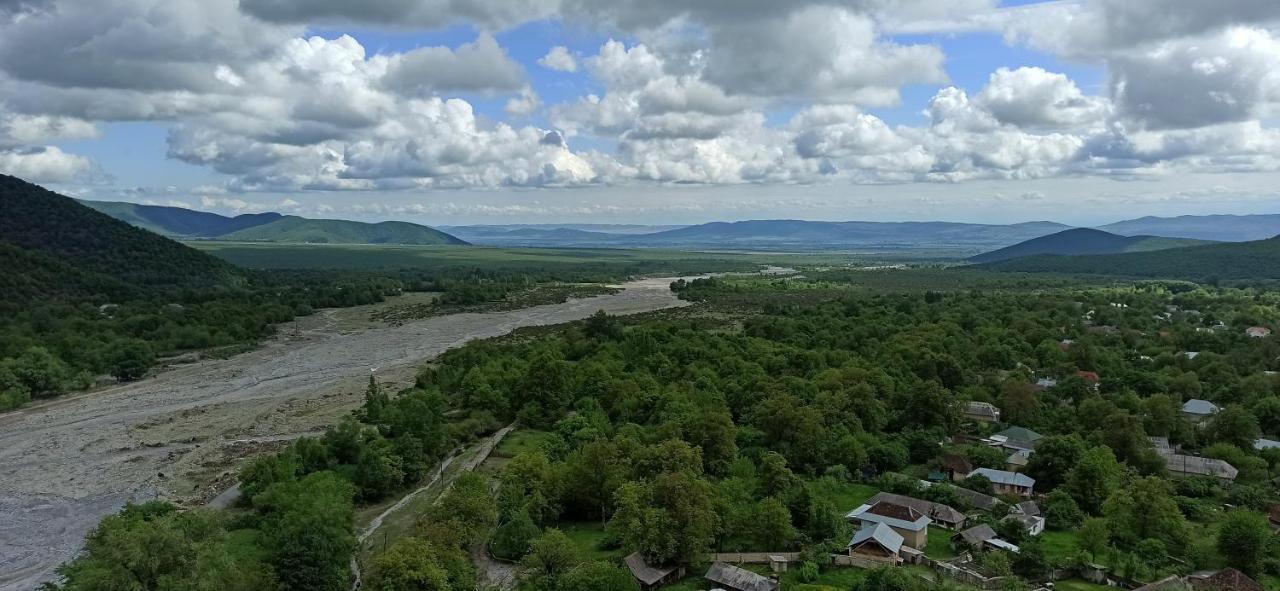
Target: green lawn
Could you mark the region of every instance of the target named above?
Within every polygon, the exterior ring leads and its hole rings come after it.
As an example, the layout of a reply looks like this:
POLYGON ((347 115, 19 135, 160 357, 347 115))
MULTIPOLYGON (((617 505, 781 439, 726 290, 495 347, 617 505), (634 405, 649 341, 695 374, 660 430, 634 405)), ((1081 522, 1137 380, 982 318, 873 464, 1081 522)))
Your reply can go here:
POLYGON ((1099 585, 1078 579, 1067 579, 1054 582, 1055 589, 1061 591, 1114 591, 1114 588, 1103 585, 1099 585))
POLYGON ((818 479, 813 482, 813 490, 816 495, 832 502, 840 512, 846 513, 856 508, 872 496, 880 492, 878 488, 866 484, 842 482, 831 479, 818 479))
POLYGON ((519 429, 508 434, 494 451, 493 455, 500 457, 514 457, 522 453, 539 449, 542 442, 549 438, 552 434, 548 432, 530 429, 519 429))
POLYGON ((607 537, 603 523, 597 522, 561 522, 552 526, 563 532, 573 542, 583 559, 596 561, 620 562, 623 557, 621 549, 602 549, 601 544, 607 537))
POLYGON ((945 560, 957 557, 957 555, 952 548, 950 541, 955 532, 937 527, 931 526, 928 531, 928 541, 925 551, 926 556, 938 560, 945 560))
POLYGON ((1079 553, 1076 533, 1072 531, 1064 531, 1046 530, 1040 536, 1043 549, 1047 558, 1051 560, 1060 559, 1067 559, 1075 557, 1079 553))

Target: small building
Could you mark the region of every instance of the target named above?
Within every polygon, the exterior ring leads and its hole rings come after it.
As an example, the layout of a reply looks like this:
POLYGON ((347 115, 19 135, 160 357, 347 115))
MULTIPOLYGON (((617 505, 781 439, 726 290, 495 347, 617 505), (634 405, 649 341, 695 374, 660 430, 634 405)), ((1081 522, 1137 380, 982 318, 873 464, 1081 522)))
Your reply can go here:
POLYGON ((860 529, 873 528, 877 524, 882 523, 890 527, 904 538, 904 543, 914 548, 924 548, 927 544, 928 527, 932 520, 927 515, 910 507, 884 501, 863 504, 847 515, 848 521, 857 524, 860 529))
POLYGON ((1030 450, 1016 450, 1006 458, 1006 469, 1013 472, 1019 472, 1027 467, 1032 451, 1030 450))
POLYGON ((1170 442, 1167 437, 1151 436, 1149 438, 1156 452, 1161 454, 1177 452, 1177 450, 1170 442))
POLYGON ((716 562, 711 565, 704 578, 719 587, 731 591, 778 591, 778 582, 769 578, 741 568, 721 562, 716 562))
POLYGON ((1009 552, 1016 554, 1020 553, 1020 547, 1014 544, 999 538, 991 538, 983 541, 983 546, 988 549, 999 550, 1009 552))
POLYGON ((1276 449, 1280 448, 1280 441, 1277 441, 1264 438, 1259 438, 1253 444, 1253 448, 1260 451, 1270 449, 1276 449))
POLYGON ((1112 335, 1119 334, 1120 330, 1118 327, 1111 325, 1097 325, 1093 326, 1090 326, 1086 329, 1088 333, 1102 335, 1112 335))
POLYGON ((1213 403, 1206 400, 1198 399, 1190 399, 1184 403, 1181 409, 1183 415, 1192 421, 1198 424, 1203 423, 1220 411, 1220 407, 1213 403))
POLYGON ((1082 379, 1089 387, 1096 389, 1100 384, 1101 379, 1098 373, 1090 371, 1077 371, 1076 375, 1082 379))
POLYGON ((958 550, 965 549, 979 549, 986 540, 997 537, 997 534, 991 526, 987 524, 981 524, 962 531, 952 536, 951 541, 952 546, 958 550))
POLYGON ((995 491, 999 494, 1013 494, 1028 497, 1033 493, 1035 479, 1024 474, 1007 471, 984 468, 978 468, 971 472, 969 476, 981 475, 990 480, 995 491))
POLYGON ((625 557, 624 562, 631 574, 637 581, 642 591, 651 591, 676 581, 684 577, 685 571, 683 566, 673 565, 656 568, 648 564, 640 552, 635 552, 625 557))
POLYGON ((1041 516, 1041 512, 1036 502, 1031 500, 1018 502, 1014 508, 1014 512, 1024 515, 1033 516, 1041 516))
MULTIPOLYGON (((1194 360, 1201 354, 1197 351, 1185 351, 1177 354, 1177 358, 1178 357, 1184 358, 1188 360, 1194 360)), ((1196 329, 1199 330, 1206 330, 1204 329, 1196 329)))
POLYGON ((974 508, 983 511, 990 511, 1003 502, 993 496, 961 487, 952 487, 955 496, 974 508))
POLYGON ((1164 578, 1137 588, 1133 591, 1191 591, 1184 577, 1177 575, 1171 575, 1164 578))
POLYGON ((1032 387, 1035 392, 1042 392, 1056 387, 1058 383, 1056 379, 1048 378, 1041 378, 1035 382, 1032 387))
POLYGON ((1249 337, 1254 338, 1262 338, 1270 336, 1272 332, 1271 329, 1264 327, 1258 327, 1250 327, 1245 330, 1245 334, 1249 337))
POLYGON ((948 529, 958 529, 962 528, 967 517, 965 514, 948 505, 886 492, 880 492, 868 499, 866 503, 872 505, 883 502, 909 507, 930 518, 932 522, 948 529))
POLYGON ((1044 532, 1046 522, 1045 518, 1037 515, 1027 515, 1019 513, 1014 513, 1007 516, 1005 520, 1010 520, 1018 522, 1026 533, 1031 536, 1037 536, 1044 532))
POLYGON ((871 527, 862 528, 855 533, 848 546, 848 552, 851 557, 858 557, 891 565, 898 565, 902 560, 900 554, 905 539, 885 523, 878 523, 871 527))
POLYGON ((972 464, 963 455, 954 453, 945 453, 942 458, 939 471, 946 475, 946 478, 954 482, 962 480, 973 468, 972 464))
POLYGON ((966 403, 962 411, 962 416, 966 419, 978 422, 999 422, 1001 410, 994 405, 986 402, 971 401, 966 403))
POLYGON ((1187 577, 1187 582, 1193 591, 1264 591, 1263 586, 1239 570, 1230 567, 1217 571, 1203 571, 1193 573, 1187 577))
POLYGON ((1032 430, 1018 426, 1012 426, 996 433, 990 437, 994 440, 1000 438, 1007 440, 1024 441, 1034 443, 1043 438, 1044 436, 1032 430))
POLYGON ((1238 474, 1238 470, 1227 462, 1222 460, 1169 452, 1158 454, 1165 460, 1168 471, 1174 475, 1191 476, 1213 476, 1226 483, 1232 483, 1238 474))

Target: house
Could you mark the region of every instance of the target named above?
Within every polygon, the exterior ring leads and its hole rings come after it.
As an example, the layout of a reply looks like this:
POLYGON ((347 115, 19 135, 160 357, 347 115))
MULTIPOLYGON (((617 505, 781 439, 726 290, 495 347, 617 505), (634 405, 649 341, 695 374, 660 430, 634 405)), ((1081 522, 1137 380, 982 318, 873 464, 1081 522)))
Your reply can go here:
POLYGON ((858 524, 859 529, 875 527, 877 523, 885 523, 904 538, 904 543, 910 547, 922 549, 927 545, 928 526, 932 521, 927 515, 910 507, 884 501, 863 504, 846 516, 849 522, 858 524))
POLYGON ((1003 502, 993 496, 984 494, 980 492, 960 487, 953 487, 953 492, 955 496, 976 509, 984 511, 990 511, 1003 502))
POLYGON ((971 464, 963 455, 952 453, 946 453, 942 458, 940 467, 940 471, 946 475, 949 480, 954 481, 961 481, 973 468, 971 464))
POLYGON ((1169 452, 1158 454, 1165 459, 1167 470, 1172 474, 1187 476, 1212 476, 1228 483, 1233 482, 1238 474, 1238 470, 1230 464, 1222 460, 1169 452))
POLYGON ((1247 328, 1245 332, 1248 337, 1255 338, 1262 338, 1270 336, 1272 331, 1269 328, 1256 326, 1247 328))
POLYGON ((1064 352, 1070 349, 1070 347, 1074 344, 1074 340, 1070 339, 1064 339, 1059 342, 1058 346, 1060 350, 1064 352))
POLYGON ((1263 450, 1280 448, 1280 441, 1277 441, 1264 438, 1258 438, 1253 445, 1254 449, 1261 451, 1263 450))
POLYGON ((1193 573, 1187 577, 1187 582, 1193 591, 1264 591, 1262 585, 1235 568, 1226 568, 1218 571, 1204 571, 1193 573))
POLYGON ((994 405, 986 402, 971 401, 966 403, 961 415, 966 419, 978 422, 998 422, 1000 417, 1000 409, 994 405))
POLYGON ((1167 577, 1137 588, 1133 591, 1189 591, 1190 588, 1184 577, 1177 575, 1171 575, 1167 577))
POLYGON ((1023 515, 1034 516, 1041 516, 1041 511, 1037 504, 1034 501, 1028 500, 1017 503, 1014 509, 1015 512, 1023 515))
POLYGON ((863 528, 857 531, 848 545, 848 552, 851 557, 858 557, 891 565, 898 565, 901 561, 900 553, 905 539, 889 526, 883 523, 877 523, 874 527, 863 528))
MULTIPOLYGON (((1177 357, 1181 357, 1189 360, 1193 360, 1198 357, 1200 353, 1197 351, 1185 351, 1177 354, 1177 357)), ((1200 328, 1196 330, 1201 330, 1200 328)))
POLYGON ((1149 438, 1156 452, 1161 454, 1177 452, 1176 448, 1172 445, 1167 437, 1159 437, 1153 436, 1149 438))
POLYGON ((1000 550, 1010 552, 1016 554, 1020 553, 1020 547, 1016 545, 999 538, 991 538, 983 541, 983 547, 994 550, 1000 550))
POLYGON ((713 583, 718 587, 731 591, 777 591, 778 587, 777 581, 738 567, 721 562, 716 562, 711 565, 704 578, 713 583))
POLYGON ((1007 440, 1015 440, 1031 442, 1033 443, 1043 438, 1044 436, 1032 430, 1023 427, 1013 426, 996 433, 991 436, 992 439, 1003 438, 1007 440))
POLYGON ((1057 386, 1057 380, 1050 378, 1041 378, 1034 383, 1032 387, 1035 392, 1042 392, 1057 386))
POLYGON ((1014 494, 1022 496, 1030 496, 1034 489, 1035 479, 1020 473, 984 468, 978 468, 971 472, 969 476, 981 475, 990 480, 997 494, 1014 494))
POLYGON ((1004 519, 1018 522, 1029 536, 1037 536, 1044 532, 1046 522, 1045 518, 1037 515, 1027 515, 1019 513, 1012 513, 1004 519))
POLYGON ((1184 403, 1181 409, 1184 416, 1196 423, 1202 423, 1220 411, 1220 407, 1206 400, 1198 399, 1190 399, 1184 403))
POLYGON ((951 543, 953 547, 958 550, 967 549, 975 549, 981 547, 984 542, 989 539, 996 538, 997 534, 991 526, 987 524, 982 524, 967 529, 956 534, 951 537, 951 543))
POLYGON ((1100 376, 1096 372, 1088 371, 1077 371, 1076 374, 1079 377, 1089 386, 1096 389, 1100 383, 1100 376))
POLYGON ((1029 463, 1029 459, 1032 452, 1031 450, 1017 450, 1007 457, 1006 462, 1006 467, 1009 471, 1018 472, 1026 468, 1029 463))
POLYGON ((967 518, 965 514, 947 505, 902 495, 885 492, 881 492, 869 498, 865 503, 873 505, 881 502, 885 502, 912 508, 918 512, 929 517, 932 522, 948 529, 960 529, 967 518))
POLYGON ((684 577, 685 571, 684 566, 667 566, 656 568, 648 564, 640 552, 634 552, 623 559, 625 564, 643 591, 651 591, 676 581, 684 577))

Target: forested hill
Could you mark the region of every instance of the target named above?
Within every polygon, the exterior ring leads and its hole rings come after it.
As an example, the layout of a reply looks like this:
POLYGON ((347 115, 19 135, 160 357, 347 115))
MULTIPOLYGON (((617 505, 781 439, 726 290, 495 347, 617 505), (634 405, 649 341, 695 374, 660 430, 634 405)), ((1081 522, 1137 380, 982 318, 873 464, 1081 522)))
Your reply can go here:
POLYGON ((452 245, 467 245, 468 243, 451 235, 426 226, 405 222, 392 221, 376 223, 367 223, 344 220, 310 219, 293 216, 285 216, 275 221, 218 236, 221 240, 236 240, 302 243, 353 244, 452 245))
POLYGON ((1038 255, 981 265, 986 268, 999 271, 1070 273, 1144 277, 1176 278, 1198 281, 1226 280, 1239 281, 1280 279, 1280 236, 1271 239, 1248 242, 1212 244, 1155 251, 1097 255, 1070 256, 1038 255))
POLYGON ((82 200, 82 204, 120 220, 150 231, 169 236, 210 238, 275 221, 281 218, 282 214, 271 212, 239 215, 234 217, 176 207, 147 205, 124 202, 117 202, 82 200))
POLYGON ((1067 229, 1065 225, 1049 222, 1034 222, 1006 225, 956 223, 948 222, 829 222, 794 220, 754 220, 735 222, 715 222, 626 238, 630 241, 644 246, 669 246, 713 245, 724 247, 755 248, 802 248, 965 249, 993 249, 1067 229))
POLYGON ((971 257, 970 261, 978 263, 988 263, 1035 255, 1086 255, 1146 251, 1191 246, 1205 243, 1198 240, 1159 237, 1155 236, 1123 236, 1095 229, 1076 228, 1022 242, 1014 245, 971 257))
POLYGON ((1150 216, 1117 222, 1099 227, 1099 229, 1128 236, 1147 235, 1192 238, 1219 241, 1250 241, 1267 239, 1280 233, 1280 214, 1261 214, 1259 215, 1220 215, 1161 217, 1150 216))
POLYGON ((231 217, 177 207, 157 206, 121 202, 81 201, 86 206, 138 227, 176 238, 189 238, 297 243, 438 245, 466 245, 465 241, 430 227, 406 222, 369 223, 345 220, 311 219, 271 212, 231 217))
POLYGON ((97 295, 119 298, 164 288, 190 288, 237 284, 243 280, 237 270, 228 263, 169 239, 135 227, 83 206, 74 200, 12 176, 0 175, 0 269, 0 289, 4 303, 84 297, 97 295))

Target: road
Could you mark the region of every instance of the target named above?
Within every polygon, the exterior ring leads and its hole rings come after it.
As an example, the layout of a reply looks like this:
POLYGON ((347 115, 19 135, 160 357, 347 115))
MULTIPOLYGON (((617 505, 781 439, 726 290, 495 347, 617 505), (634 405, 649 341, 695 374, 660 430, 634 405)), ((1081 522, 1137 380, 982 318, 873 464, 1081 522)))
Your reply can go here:
POLYGON ((57 565, 73 557, 94 525, 129 501, 164 498, 192 504, 207 502, 229 484, 235 461, 333 423, 360 404, 366 379, 373 368, 381 381, 409 384, 417 366, 446 350, 474 340, 503 335, 522 327, 557 324, 584 318, 600 309, 613 314, 639 313, 686 305, 667 289, 673 278, 657 278, 626 283, 618 293, 511 311, 446 315, 390 326, 369 322, 371 307, 326 310, 287 329, 259 349, 224 360, 210 360, 170 370, 145 380, 98 392, 69 397, 0 416, 0 591, 27 591, 52 578, 57 565))

